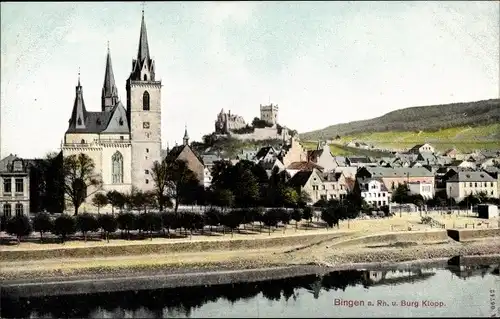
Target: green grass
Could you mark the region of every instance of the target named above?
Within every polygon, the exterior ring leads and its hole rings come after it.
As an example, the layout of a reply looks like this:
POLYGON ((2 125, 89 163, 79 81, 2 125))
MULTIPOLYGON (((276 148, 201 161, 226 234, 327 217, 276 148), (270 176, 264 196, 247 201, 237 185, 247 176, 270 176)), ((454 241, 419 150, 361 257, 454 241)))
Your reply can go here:
POLYGON ((352 141, 362 141, 381 148, 402 149, 410 148, 416 144, 429 143, 435 147, 438 151, 443 151, 451 148, 455 148, 463 152, 469 152, 478 149, 500 149, 500 124, 492 124, 475 127, 459 127, 444 129, 432 132, 417 132, 413 131, 405 132, 398 132, 394 131, 382 132, 366 133, 343 136, 338 142, 342 144, 352 141))

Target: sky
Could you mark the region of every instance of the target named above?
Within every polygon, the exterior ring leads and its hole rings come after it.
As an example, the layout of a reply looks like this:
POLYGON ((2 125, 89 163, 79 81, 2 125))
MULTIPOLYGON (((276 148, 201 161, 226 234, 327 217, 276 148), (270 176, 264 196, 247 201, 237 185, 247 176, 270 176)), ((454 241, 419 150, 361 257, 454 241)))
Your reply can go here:
MULTIPOLYGON (((162 145, 181 143, 186 124, 192 141, 214 131, 214 122, 221 109, 243 116, 248 123, 259 114, 259 106, 270 102, 279 106, 278 122, 302 133, 339 123, 371 118, 405 107, 499 98, 499 41, 500 1, 465 2, 425 1, 387 2, 271 2, 214 2, 146 2, 144 6, 150 53, 155 61, 157 79, 162 80, 162 145)), ((1 158, 11 153, 26 158, 42 157, 60 147, 72 111, 79 68, 87 111, 99 111, 108 40, 119 96, 126 104, 125 82, 131 72, 132 60, 137 55, 142 9, 141 2, 27 3, 1 2, 1 158)))

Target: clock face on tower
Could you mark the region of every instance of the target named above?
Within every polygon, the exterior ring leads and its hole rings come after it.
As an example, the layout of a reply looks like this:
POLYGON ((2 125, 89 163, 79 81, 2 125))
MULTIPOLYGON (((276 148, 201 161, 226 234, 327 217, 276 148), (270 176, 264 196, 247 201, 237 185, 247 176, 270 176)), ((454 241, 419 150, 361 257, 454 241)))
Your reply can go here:
POLYGON ((148 122, 143 122, 143 128, 145 129, 149 129, 150 127, 150 123, 148 122))

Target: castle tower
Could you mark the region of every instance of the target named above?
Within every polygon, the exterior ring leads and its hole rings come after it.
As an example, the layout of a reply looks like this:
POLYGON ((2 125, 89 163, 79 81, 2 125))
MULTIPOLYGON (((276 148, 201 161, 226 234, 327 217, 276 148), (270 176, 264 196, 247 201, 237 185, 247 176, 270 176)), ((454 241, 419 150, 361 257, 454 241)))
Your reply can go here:
POLYGON ((115 81, 112 66, 109 46, 109 42, 108 45, 106 64, 104 81, 101 98, 102 102, 101 103, 102 111, 111 111, 116 104, 117 104, 119 100, 118 96, 118 92, 115 81))
POLYGON ((275 125, 278 124, 278 109, 279 111, 278 105, 273 105, 272 103, 269 105, 260 105, 260 118, 261 120, 266 122, 271 125, 275 125))
POLYGON ((130 129, 132 149, 132 186, 142 190, 150 190, 154 188, 154 184, 151 176, 149 172, 155 161, 161 161, 161 157, 160 153, 161 147, 161 81, 155 81, 155 65, 150 56, 144 14, 143 10, 142 17, 141 26, 137 58, 132 61, 132 70, 126 84, 127 94, 127 115, 130 125, 130 129))

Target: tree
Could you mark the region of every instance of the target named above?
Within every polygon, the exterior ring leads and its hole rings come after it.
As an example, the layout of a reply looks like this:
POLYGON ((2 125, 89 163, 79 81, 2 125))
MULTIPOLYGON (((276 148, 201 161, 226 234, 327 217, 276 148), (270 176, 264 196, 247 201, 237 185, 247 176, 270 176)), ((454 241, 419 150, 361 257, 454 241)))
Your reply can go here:
POLYGON ((290 187, 283 187, 282 190, 281 196, 282 202, 284 206, 289 208, 296 207, 298 203, 299 199, 299 196, 296 190, 290 187))
POLYGON ((339 226, 340 215, 341 207, 339 206, 326 206, 328 207, 323 208, 321 212, 321 217, 323 221, 325 221, 328 227, 332 227, 335 225, 339 226))
POLYGON ((64 187, 63 164, 63 159, 62 152, 57 153, 49 153, 45 158, 32 161, 30 161, 30 210, 34 212, 40 212, 45 211, 53 213, 62 213, 64 209, 64 187))
POLYGON ((312 201, 311 197, 309 193, 305 191, 301 191, 299 194, 298 205, 299 207, 304 208, 308 205, 307 204, 311 202, 312 201))
MULTIPOLYGON (((85 242, 87 241, 87 233, 90 232, 94 232, 98 230, 99 229, 99 225, 94 215, 86 213, 82 214, 81 214, 76 217, 76 229, 82 232, 85 242)), ((105 195, 100 194, 103 196, 105 195)))
POLYGON ((63 163, 64 192, 68 197, 74 208, 74 215, 77 215, 80 205, 84 202, 87 197, 100 190, 102 183, 99 176, 94 173, 95 165, 92 159, 87 155, 83 153, 76 155, 70 155, 64 158, 63 163), (89 188, 94 188, 90 193, 89 188))
POLYGON ((188 198, 190 193, 193 189, 194 185, 198 185, 198 181, 194 172, 190 170, 188 166, 186 161, 182 160, 175 160, 168 163, 167 169, 166 190, 169 197, 175 200, 174 212, 177 213, 179 205, 183 199, 188 198))
POLYGON ((105 233, 106 239, 109 244, 109 234, 116 231, 117 229, 117 220, 113 215, 107 214, 102 214, 104 215, 99 215, 97 220, 100 227, 105 233))
POLYGON ((249 169, 240 168, 239 166, 235 166, 233 170, 234 170, 234 187, 232 188, 236 203, 241 207, 249 207, 254 205, 259 199, 259 185, 257 179, 249 169))
POLYGON ((144 212, 147 212, 147 207, 150 201, 150 195, 146 192, 134 188, 131 193, 129 199, 129 204, 132 208, 140 211, 144 210, 144 212))
POLYGON ((234 200, 235 198, 231 190, 227 189, 217 189, 213 194, 213 198, 212 200, 214 204, 220 207, 224 208, 233 206, 234 200))
POLYGON ((392 195, 392 197, 393 201, 399 204, 407 203, 409 199, 408 193, 409 191, 408 185, 406 184, 399 184, 394 191, 392 195))
POLYGON ((23 236, 27 236, 31 234, 32 230, 32 228, 29 220, 27 216, 23 215, 17 215, 8 220, 6 227, 6 232, 11 235, 15 235, 18 241, 20 244, 20 240, 23 236))
POLYGON ((230 210, 222 216, 222 224, 227 227, 231 229, 231 234, 233 237, 233 231, 240 226, 243 221, 243 216, 238 211, 234 210, 230 210))
POLYGON ((131 230, 135 230, 137 229, 136 224, 136 215, 130 212, 124 212, 126 213, 122 213, 118 214, 117 219, 118 228, 123 232, 124 229, 127 233, 127 237, 130 241, 130 232, 131 230))
POLYGON ((211 208, 205 212, 205 223, 210 226, 210 231, 212 231, 212 227, 215 226, 217 226, 216 227, 220 225, 222 218, 222 214, 219 210, 214 208, 211 208))
POLYGON ((298 221, 299 223, 302 219, 303 213, 302 215, 302 210, 298 208, 297 208, 292 211, 291 217, 296 223, 296 230, 298 227, 298 221))
POLYGON ((37 213, 33 219, 33 230, 40 233, 40 239, 42 243, 43 241, 43 234, 46 232, 51 232, 53 228, 53 223, 50 217, 47 213, 39 213, 38 215, 37 213))
POLYGON ((290 222, 291 218, 291 214, 288 210, 284 209, 279 209, 280 220, 284 226, 284 232, 286 228, 286 227, 290 222))
POLYGON ((115 207, 120 208, 121 212, 126 203, 126 196, 120 192, 114 190, 107 193, 106 196, 108 200, 109 204, 111 204, 112 210, 113 215, 114 213, 114 209, 115 207))
POLYGON ((63 214, 55 219, 54 224, 53 233, 56 235, 61 237, 61 242, 64 243, 68 235, 74 234, 76 231, 76 226, 75 219, 71 216, 65 215, 63 214))
POLYGON ((100 208, 105 206, 108 205, 109 202, 107 196, 102 193, 96 193, 92 199, 92 203, 98 210, 98 215, 100 212, 100 208))
POLYGON ((279 210, 275 209, 270 209, 265 212, 263 216, 263 222, 269 229, 269 234, 270 236, 272 226, 276 227, 280 219, 280 214, 279 210))
POLYGON ((153 164, 151 171, 152 178, 155 184, 154 194, 158 203, 160 212, 164 210, 165 204, 169 199, 167 195, 166 189, 169 176, 169 172, 167 160, 165 159, 160 162, 156 161, 153 164))
POLYGON ((156 213, 151 212, 147 212, 139 215, 139 225, 141 230, 145 232, 149 232, 150 236, 150 240, 152 240, 152 235, 153 231, 158 231, 162 229, 162 220, 160 215, 156 213))
POLYGON ((308 220, 310 222, 312 221, 313 213, 313 208, 309 206, 307 206, 303 208, 303 219, 308 220))

